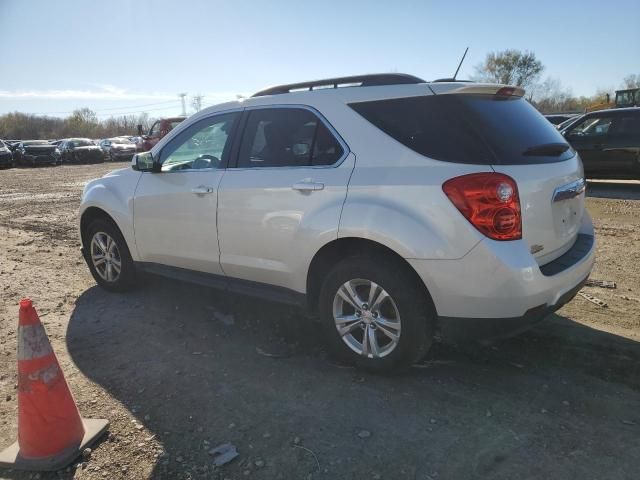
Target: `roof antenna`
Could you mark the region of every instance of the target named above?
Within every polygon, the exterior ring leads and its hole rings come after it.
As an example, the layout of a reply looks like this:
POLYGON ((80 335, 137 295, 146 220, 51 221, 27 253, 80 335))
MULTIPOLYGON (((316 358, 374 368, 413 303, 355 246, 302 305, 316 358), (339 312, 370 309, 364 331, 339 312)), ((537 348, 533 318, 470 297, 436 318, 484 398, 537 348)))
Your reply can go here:
POLYGON ((463 55, 457 68, 453 77, 454 82, 455 81, 463 62, 466 56, 469 49, 469 47, 467 47, 463 55))

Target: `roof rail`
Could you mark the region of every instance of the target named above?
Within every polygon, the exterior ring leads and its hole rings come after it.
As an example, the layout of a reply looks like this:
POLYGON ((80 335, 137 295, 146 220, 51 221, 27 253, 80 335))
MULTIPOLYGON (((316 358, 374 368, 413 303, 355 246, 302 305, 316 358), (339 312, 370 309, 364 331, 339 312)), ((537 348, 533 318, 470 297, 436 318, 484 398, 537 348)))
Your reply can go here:
POLYGON ((265 89, 255 93, 252 97, 289 93, 298 90, 308 90, 345 87, 350 86, 361 86, 359 87, 374 86, 427 83, 422 79, 408 74, 392 73, 384 74, 372 74, 332 78, 306 82, 276 86, 265 89))

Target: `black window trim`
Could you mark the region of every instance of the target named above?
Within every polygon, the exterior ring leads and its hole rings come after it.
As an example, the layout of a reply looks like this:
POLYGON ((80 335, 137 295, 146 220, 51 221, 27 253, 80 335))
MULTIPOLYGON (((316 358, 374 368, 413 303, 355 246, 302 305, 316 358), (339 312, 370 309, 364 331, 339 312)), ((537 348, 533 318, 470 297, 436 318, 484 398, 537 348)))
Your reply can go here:
POLYGON ((235 143, 237 134, 242 119, 243 109, 233 109, 214 112, 186 125, 181 129, 176 131, 174 135, 165 143, 157 154, 158 162, 160 166, 163 159, 163 153, 167 147, 177 141, 182 140, 184 134, 188 135, 193 134, 194 130, 201 129, 203 124, 210 124, 218 117, 233 114, 237 115, 237 117, 228 138, 229 146, 224 148, 228 151, 220 160, 220 164, 217 168, 209 167, 210 168, 169 171, 161 172, 161 174, 174 173, 191 173, 212 171, 223 170, 227 168, 235 143))
POLYGON ((277 170, 286 169, 318 169, 337 168, 344 162, 351 152, 349 147, 342 137, 326 118, 315 108, 311 106, 302 104, 263 104, 265 105, 248 106, 243 110, 242 117, 238 123, 239 127, 235 138, 227 168, 237 170, 277 170), (266 166, 238 167, 240 148, 245 132, 248 117, 250 112, 255 110, 274 109, 277 108, 302 109, 311 112, 320 120, 343 149, 343 154, 336 162, 330 165, 298 165, 276 166, 266 166))

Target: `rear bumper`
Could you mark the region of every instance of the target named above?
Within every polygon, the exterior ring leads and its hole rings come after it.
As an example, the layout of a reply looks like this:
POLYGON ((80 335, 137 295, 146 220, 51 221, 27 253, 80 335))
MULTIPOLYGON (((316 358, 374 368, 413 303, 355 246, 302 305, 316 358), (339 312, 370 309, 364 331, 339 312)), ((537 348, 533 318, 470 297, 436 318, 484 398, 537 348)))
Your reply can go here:
POLYGON ((445 336, 457 338, 472 336, 478 339, 509 336, 524 330, 559 308, 573 298, 591 272, 595 259, 594 231, 589 215, 585 212, 578 239, 572 248, 561 257, 540 268, 524 241, 501 242, 484 239, 460 260, 408 260, 422 278, 432 297, 439 317, 441 330, 445 336))
POLYGON ((554 305, 541 305, 528 309, 524 315, 517 317, 491 318, 439 317, 440 330, 444 339, 451 341, 473 340, 477 341, 498 339, 513 336, 525 331, 532 327, 573 299, 586 282, 588 277, 585 277, 580 283, 562 295, 554 305))

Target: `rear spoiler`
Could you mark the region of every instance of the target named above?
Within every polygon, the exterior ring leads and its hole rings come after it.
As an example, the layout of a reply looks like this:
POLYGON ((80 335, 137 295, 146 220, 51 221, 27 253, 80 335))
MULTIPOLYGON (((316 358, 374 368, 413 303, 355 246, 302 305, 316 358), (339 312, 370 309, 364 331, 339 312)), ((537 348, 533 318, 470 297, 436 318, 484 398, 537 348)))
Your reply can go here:
POLYGON ((525 93, 524 89, 520 87, 500 84, 483 84, 479 83, 469 84, 462 84, 458 82, 440 82, 438 83, 430 83, 429 86, 435 94, 478 94, 493 95, 512 96, 523 97, 525 93))

